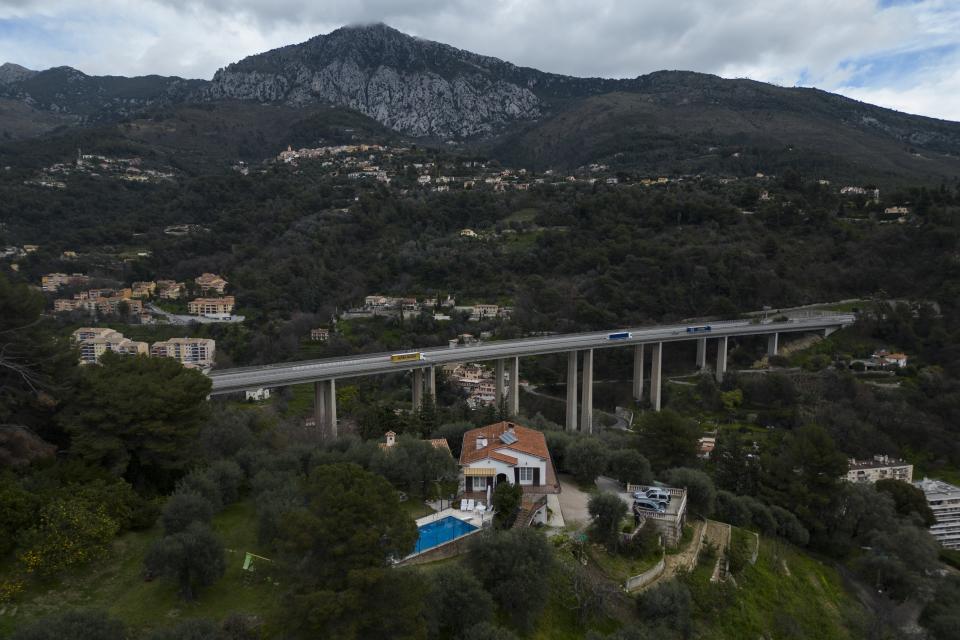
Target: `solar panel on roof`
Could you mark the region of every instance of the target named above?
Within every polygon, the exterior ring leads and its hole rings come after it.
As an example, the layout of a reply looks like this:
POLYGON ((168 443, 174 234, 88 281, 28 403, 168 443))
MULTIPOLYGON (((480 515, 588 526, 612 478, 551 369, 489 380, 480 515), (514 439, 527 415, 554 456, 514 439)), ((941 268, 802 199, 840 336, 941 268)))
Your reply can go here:
POLYGON ((509 445, 514 443, 518 441, 518 438, 513 432, 507 431, 502 433, 499 438, 502 443, 509 445))

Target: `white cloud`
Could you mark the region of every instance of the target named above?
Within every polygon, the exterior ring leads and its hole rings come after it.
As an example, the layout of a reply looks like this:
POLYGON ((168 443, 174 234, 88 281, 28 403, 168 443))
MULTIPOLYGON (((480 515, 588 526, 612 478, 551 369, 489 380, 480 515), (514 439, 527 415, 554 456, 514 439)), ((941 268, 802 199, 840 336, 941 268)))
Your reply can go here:
POLYGON ((548 71, 585 76, 630 77, 660 69, 688 69, 732 77, 746 77, 788 85, 803 83, 910 111, 960 120, 955 56, 944 53, 941 60, 926 60, 917 73, 883 73, 877 58, 910 54, 934 47, 960 47, 960 6, 953 0, 924 0, 882 8, 876 0, 724 0, 687 0, 683 2, 655 0, 450 0, 441 4, 433 0, 142 0, 0 0, 0 58, 38 69, 66 63, 90 73, 127 75, 153 73, 209 78, 217 68, 251 54, 305 39, 347 23, 382 21, 412 34, 548 71))

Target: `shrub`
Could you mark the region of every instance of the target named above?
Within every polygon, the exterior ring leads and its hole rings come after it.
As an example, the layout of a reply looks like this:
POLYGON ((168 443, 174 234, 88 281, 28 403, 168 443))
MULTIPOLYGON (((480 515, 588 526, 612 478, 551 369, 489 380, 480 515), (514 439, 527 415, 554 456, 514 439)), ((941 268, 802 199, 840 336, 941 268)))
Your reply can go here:
POLYGON ((195 494, 203 497, 210 505, 214 512, 220 511, 224 504, 220 489, 216 482, 203 470, 195 469, 189 473, 177 483, 175 494, 195 494))
POLYGON ((471 569, 502 610, 519 628, 529 630, 547 603, 550 591, 549 576, 553 568, 553 554, 551 548, 543 536, 533 529, 523 528, 500 532, 489 531, 474 536, 468 560, 471 569))
POLYGON ((82 565, 105 554, 110 543, 119 530, 119 524, 107 515, 105 506, 92 505, 83 500, 71 500, 55 498, 40 509, 39 524, 24 533, 22 544, 24 549, 18 556, 26 572, 50 575, 72 566, 82 565))
POLYGON ((494 523, 497 528, 507 528, 513 525, 522 503, 522 488, 518 485, 507 482, 500 482, 495 488, 492 495, 492 504, 495 511, 494 519, 494 523))
POLYGON ((608 462, 608 473, 620 482, 626 484, 650 484, 653 480, 650 463, 646 458, 637 451, 632 449, 618 449, 610 454, 608 462))
POLYGON ((111 618, 104 612, 85 610, 74 610, 39 619, 27 624, 13 633, 10 640, 125 640, 126 636, 125 628, 122 622, 111 618))
POLYGON ((509 630, 495 625, 489 622, 482 622, 469 628, 460 636, 461 640, 519 640, 518 636, 509 630))
POLYGON ((691 511, 705 517, 711 515, 715 508, 716 491, 712 479, 705 473, 695 469, 681 467, 668 470, 664 475, 666 482, 672 486, 686 488, 688 493, 688 503, 691 511))
POLYGON ((145 559, 145 568, 149 574, 167 576, 177 580, 180 596, 185 600, 193 600, 199 587, 211 585, 224 574, 226 567, 223 545, 206 524, 195 522, 181 532, 166 536, 158 541, 152 546, 145 559))
POLYGON ((208 523, 212 520, 213 509, 209 502, 201 496, 193 493, 179 493, 172 496, 163 508, 161 518, 165 535, 169 535, 181 532, 195 522, 208 523))
POLYGON ((638 612, 641 618, 647 621, 661 623, 666 627, 675 629, 684 637, 688 637, 692 630, 691 612, 692 606, 691 594, 685 585, 675 579, 660 584, 643 593, 637 600, 638 612))
POLYGON ((494 608, 493 600, 473 574, 458 565, 445 565, 430 574, 429 605, 426 612, 429 632, 432 637, 457 637, 471 625, 491 620, 494 608), (464 611, 470 611, 472 615, 464 616, 464 611))
POLYGON ((241 487, 244 481, 244 473, 240 466, 235 462, 230 460, 220 460, 211 464, 206 471, 206 475, 216 486, 222 499, 223 505, 228 505, 235 502, 239 499, 241 487))
POLYGON ((777 523, 777 534, 792 543, 799 546, 805 546, 809 541, 809 532, 795 515, 788 510, 773 504, 770 508, 771 514, 777 523))
POLYGON ((573 441, 567 446, 564 456, 567 470, 580 482, 592 482, 606 469, 608 452, 606 446, 598 439, 591 437, 583 437, 573 441))
POLYGON ((716 496, 716 505, 714 517, 719 520, 730 524, 734 526, 744 526, 750 523, 751 517, 751 512, 748 506, 736 495, 730 492, 723 490, 719 490, 716 496))
POLYGON ((219 631, 217 626, 212 620, 201 618, 193 618, 184 620, 170 627, 159 629, 151 633, 146 640, 219 640, 219 631))
POLYGON ((606 492, 592 495, 588 503, 588 511, 593 518, 594 530, 598 540, 609 547, 615 545, 620 524, 627 512, 627 505, 616 494, 606 492))

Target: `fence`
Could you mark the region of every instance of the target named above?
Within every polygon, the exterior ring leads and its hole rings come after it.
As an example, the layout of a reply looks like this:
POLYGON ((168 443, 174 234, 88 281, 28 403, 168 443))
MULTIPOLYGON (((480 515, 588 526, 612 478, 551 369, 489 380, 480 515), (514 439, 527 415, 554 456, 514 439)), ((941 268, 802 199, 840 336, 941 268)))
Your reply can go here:
POLYGON ((650 569, 638 575, 628 578, 624 584, 624 589, 628 592, 634 591, 642 588, 648 585, 657 579, 665 571, 665 560, 662 556, 657 564, 650 569))

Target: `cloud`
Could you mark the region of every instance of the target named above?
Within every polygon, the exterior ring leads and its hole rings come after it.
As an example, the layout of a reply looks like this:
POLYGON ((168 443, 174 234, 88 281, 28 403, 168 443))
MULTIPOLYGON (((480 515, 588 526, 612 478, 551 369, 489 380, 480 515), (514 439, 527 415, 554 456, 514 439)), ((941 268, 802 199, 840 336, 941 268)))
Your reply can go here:
POLYGON ((960 43, 960 6, 953 0, 765 0, 687 0, 683 2, 656 0, 452 0, 440 4, 434 0, 139 0, 0 0, 0 57, 35 69, 68 63, 89 73, 127 75, 153 73, 209 78, 217 68, 248 55, 307 39, 345 24, 382 21, 411 34, 551 72, 585 76, 630 77, 661 69, 686 69, 792 85, 814 86, 904 110, 960 120, 956 73, 960 43))

